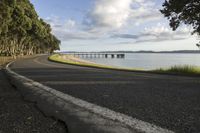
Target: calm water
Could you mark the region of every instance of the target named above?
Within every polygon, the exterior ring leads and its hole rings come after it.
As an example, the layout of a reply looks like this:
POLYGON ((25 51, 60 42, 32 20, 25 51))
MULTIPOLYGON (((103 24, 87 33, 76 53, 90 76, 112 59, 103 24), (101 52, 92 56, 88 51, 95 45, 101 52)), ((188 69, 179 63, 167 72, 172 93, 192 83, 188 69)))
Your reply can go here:
POLYGON ((159 68, 167 68, 171 66, 178 65, 189 65, 200 66, 200 54, 185 54, 169 53, 165 54, 167 53, 128 53, 126 54, 125 55, 125 59, 116 59, 106 58, 108 59, 102 58, 91 58, 93 59, 87 58, 88 59, 84 58, 85 59, 97 63, 114 66, 128 68, 138 68, 147 70, 159 68))

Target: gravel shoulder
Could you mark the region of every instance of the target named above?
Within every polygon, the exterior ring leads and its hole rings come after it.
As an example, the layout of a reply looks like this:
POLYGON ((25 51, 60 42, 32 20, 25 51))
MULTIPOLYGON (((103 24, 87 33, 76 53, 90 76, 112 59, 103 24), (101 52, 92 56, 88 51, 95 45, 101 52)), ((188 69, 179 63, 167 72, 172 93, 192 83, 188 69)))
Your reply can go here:
POLYGON ((64 133, 68 132, 66 127, 62 122, 54 120, 54 119, 47 117, 35 107, 34 103, 30 103, 23 100, 22 96, 19 93, 14 87, 10 85, 4 74, 3 70, 0 69, 0 133, 64 133))

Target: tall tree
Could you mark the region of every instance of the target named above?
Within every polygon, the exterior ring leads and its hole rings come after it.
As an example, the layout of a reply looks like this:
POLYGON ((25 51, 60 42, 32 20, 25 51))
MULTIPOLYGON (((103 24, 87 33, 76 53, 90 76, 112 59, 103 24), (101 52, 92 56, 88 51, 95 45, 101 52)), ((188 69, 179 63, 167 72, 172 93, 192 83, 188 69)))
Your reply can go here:
POLYGON ((170 26, 171 26, 173 30, 175 30, 183 23, 187 25, 191 25, 193 27, 193 31, 192 34, 197 33, 197 35, 200 35, 200 0, 165 0, 165 2, 163 4, 163 8, 161 11, 162 15, 163 13, 165 17, 168 18, 170 26))
POLYGON ((13 56, 22 55, 26 55, 42 53, 49 53, 55 50, 58 50, 59 48, 60 41, 51 33, 51 29, 50 25, 45 22, 41 19, 38 16, 33 6, 30 2, 29 0, 1 0, 0 3, 0 56, 1 54, 13 56))

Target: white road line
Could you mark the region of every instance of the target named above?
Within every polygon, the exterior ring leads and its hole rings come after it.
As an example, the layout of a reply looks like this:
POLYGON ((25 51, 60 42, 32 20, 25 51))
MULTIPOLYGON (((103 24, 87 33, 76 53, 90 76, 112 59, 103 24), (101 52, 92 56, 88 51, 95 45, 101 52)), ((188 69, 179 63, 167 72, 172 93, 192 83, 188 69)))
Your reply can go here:
POLYGON ((103 84, 133 84, 137 82, 131 81, 43 81, 45 82, 40 82, 42 83, 50 85, 55 85, 59 84, 66 85, 88 85, 103 84))

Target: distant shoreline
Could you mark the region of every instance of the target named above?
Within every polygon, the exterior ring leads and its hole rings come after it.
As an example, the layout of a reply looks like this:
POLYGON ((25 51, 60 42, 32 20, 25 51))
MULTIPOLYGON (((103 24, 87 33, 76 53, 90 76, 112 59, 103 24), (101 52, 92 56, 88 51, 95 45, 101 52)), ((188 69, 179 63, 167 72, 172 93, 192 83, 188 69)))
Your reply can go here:
MULTIPOLYGON (((99 51, 95 53, 168 53, 183 54, 200 54, 200 50, 178 50, 174 51, 99 51)), ((60 53, 80 53, 77 51, 64 51, 62 52, 57 52, 60 53)), ((89 51, 92 52, 96 52, 94 51, 89 51)), ((84 52, 82 53, 86 53, 88 52, 84 52)))

